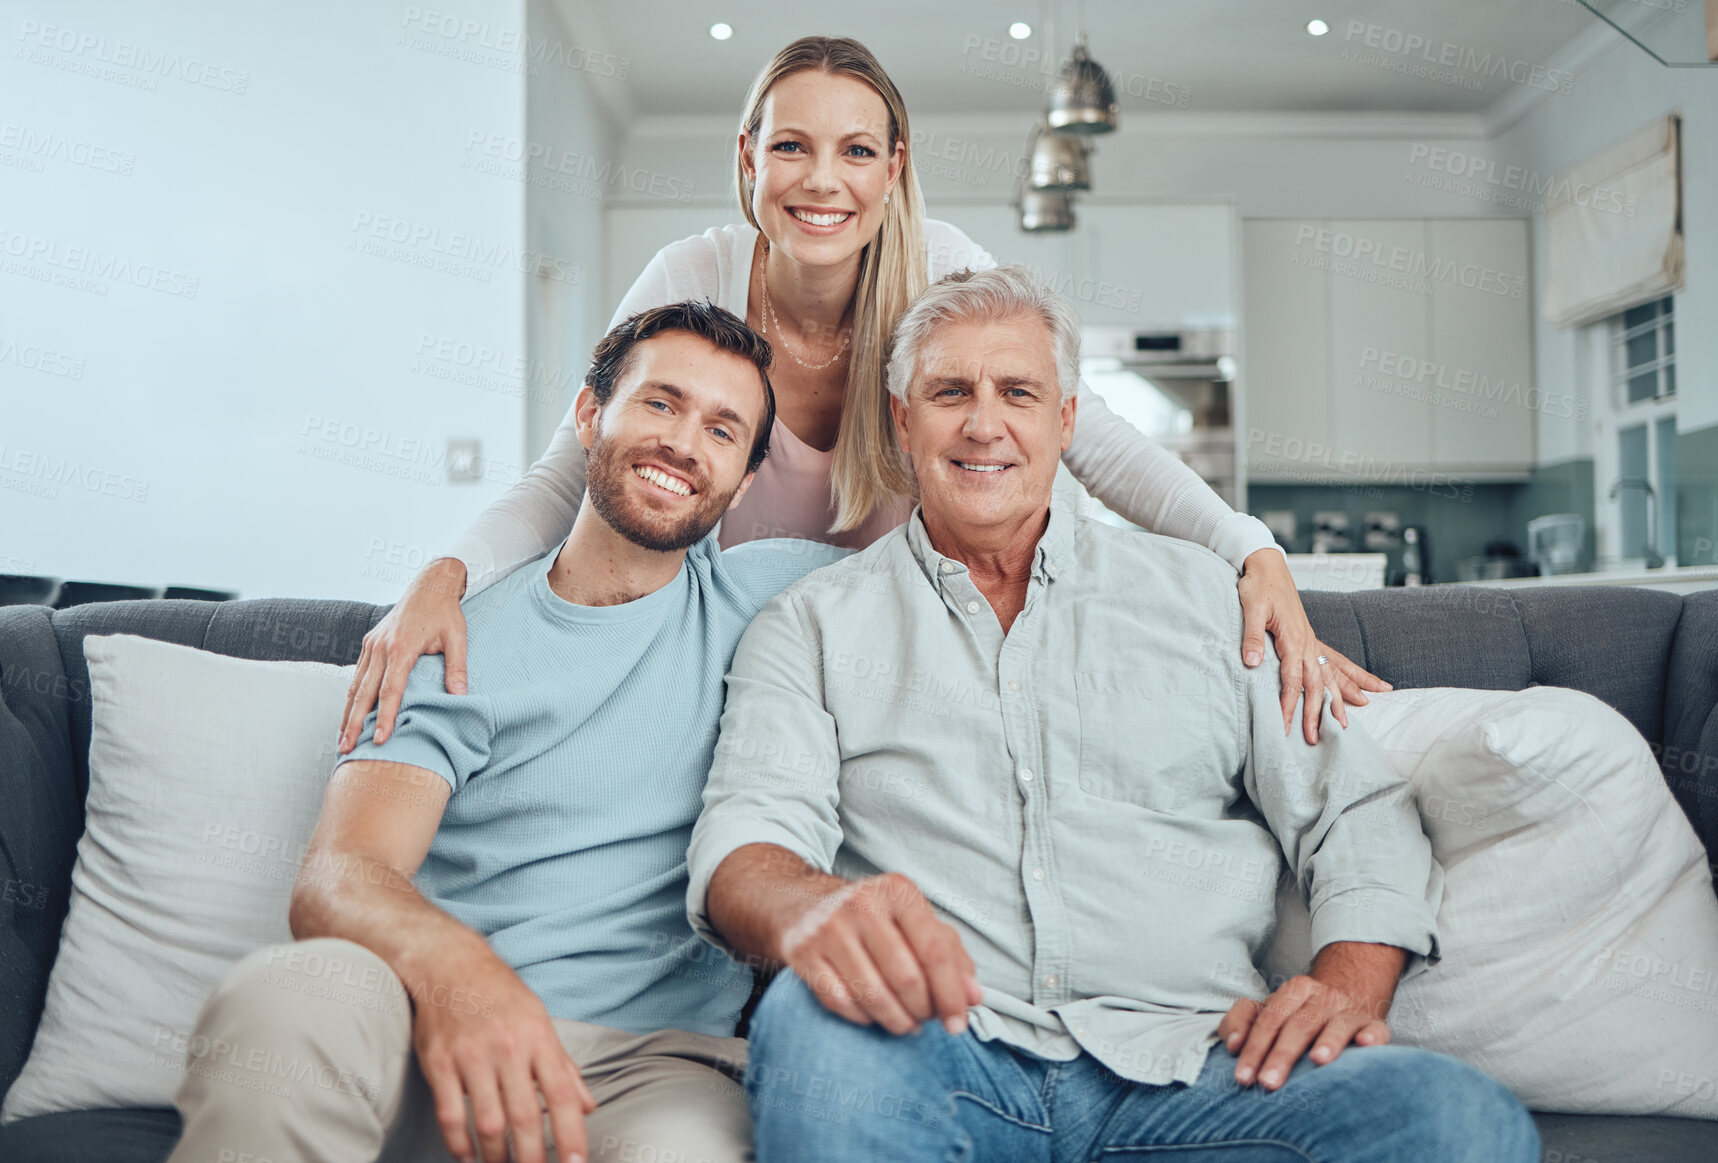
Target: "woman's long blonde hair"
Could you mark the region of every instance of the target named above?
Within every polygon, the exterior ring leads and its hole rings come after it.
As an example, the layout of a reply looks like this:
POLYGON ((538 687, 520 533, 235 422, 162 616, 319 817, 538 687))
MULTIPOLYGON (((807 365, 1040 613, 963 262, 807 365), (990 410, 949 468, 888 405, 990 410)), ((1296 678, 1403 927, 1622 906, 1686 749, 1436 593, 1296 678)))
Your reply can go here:
MULTIPOLYGON (((840 429, 834 449, 832 476, 835 516, 830 533, 857 528, 878 506, 915 492, 915 485, 895 438, 884 379, 888 337, 896 319, 927 285, 923 203, 912 162, 908 113, 897 89, 873 54, 855 39, 812 36, 797 40, 780 50, 757 75, 747 95, 740 126, 755 147, 761 126, 763 101, 773 85, 784 76, 811 69, 855 78, 875 89, 889 111, 889 154, 898 142, 907 142, 908 152, 876 239, 863 249, 855 298, 851 352, 840 429)), ((760 230, 747 189, 744 163, 736 146, 736 190, 745 220, 760 230)))

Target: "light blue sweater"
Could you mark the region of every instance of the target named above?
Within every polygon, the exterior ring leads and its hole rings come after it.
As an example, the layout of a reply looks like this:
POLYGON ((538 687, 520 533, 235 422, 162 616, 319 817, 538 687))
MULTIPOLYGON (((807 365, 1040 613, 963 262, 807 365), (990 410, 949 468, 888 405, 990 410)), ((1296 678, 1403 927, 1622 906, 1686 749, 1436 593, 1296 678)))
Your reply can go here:
POLYGON ((378 759, 414 765, 443 775, 454 789, 416 884, 425 897, 481 934, 556 1016, 644 1033, 668 1027, 728 1037, 750 990, 750 972, 696 938, 686 920, 687 846, 712 758, 723 702, 723 678, 741 634, 759 609, 792 581, 847 554, 831 546, 796 540, 756 540, 721 552, 713 535, 693 546, 673 582, 635 601, 611 607, 576 606, 553 594, 547 576, 560 547, 467 600, 469 695, 446 694, 442 655, 420 657, 410 676, 394 734, 382 746, 374 744, 375 712, 347 760, 378 759))

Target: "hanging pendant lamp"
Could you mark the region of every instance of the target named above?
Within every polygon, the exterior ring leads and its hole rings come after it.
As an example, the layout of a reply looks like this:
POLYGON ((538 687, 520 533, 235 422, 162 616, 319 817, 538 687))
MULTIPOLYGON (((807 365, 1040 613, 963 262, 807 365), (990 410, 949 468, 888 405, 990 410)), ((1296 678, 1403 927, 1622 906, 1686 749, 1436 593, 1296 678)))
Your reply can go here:
POLYGON ((1111 132, 1116 128, 1118 108, 1114 87, 1107 73, 1087 54, 1085 32, 1082 26, 1068 61, 1064 64, 1052 89, 1047 114, 1048 127, 1057 134, 1094 134, 1111 132))
POLYGON ((1041 121, 1033 130, 1029 148, 1028 186, 1035 190, 1087 191, 1091 188, 1089 158, 1091 150, 1082 138, 1049 132, 1047 124, 1041 121))
POLYGON ((1019 215, 1019 225, 1023 231, 1031 233, 1067 232, 1075 225, 1072 196, 1068 190, 1035 190, 1022 183, 1017 188, 1015 204, 1019 215))

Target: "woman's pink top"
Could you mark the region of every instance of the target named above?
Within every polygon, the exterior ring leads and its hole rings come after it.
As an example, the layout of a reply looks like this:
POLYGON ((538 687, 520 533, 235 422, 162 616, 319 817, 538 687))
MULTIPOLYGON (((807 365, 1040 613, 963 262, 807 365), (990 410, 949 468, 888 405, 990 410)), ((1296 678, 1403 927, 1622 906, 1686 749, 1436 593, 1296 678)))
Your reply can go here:
POLYGON ((836 534, 827 533, 834 517, 831 482, 834 454, 807 446, 777 417, 771 431, 770 451, 742 500, 723 517, 717 539, 724 548, 752 540, 787 537, 817 540, 848 548, 861 549, 909 518, 915 503, 905 497, 890 505, 880 506, 859 527, 836 534))

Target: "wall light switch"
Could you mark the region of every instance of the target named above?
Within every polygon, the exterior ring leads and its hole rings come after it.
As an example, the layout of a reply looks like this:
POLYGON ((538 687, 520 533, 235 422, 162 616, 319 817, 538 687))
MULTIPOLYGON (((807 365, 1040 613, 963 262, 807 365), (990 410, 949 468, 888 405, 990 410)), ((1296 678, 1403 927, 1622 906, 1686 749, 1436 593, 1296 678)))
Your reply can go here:
POLYGON ((449 439, 447 446, 447 478, 450 483, 476 483, 482 481, 481 441, 474 438, 464 439, 449 439))

